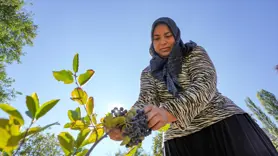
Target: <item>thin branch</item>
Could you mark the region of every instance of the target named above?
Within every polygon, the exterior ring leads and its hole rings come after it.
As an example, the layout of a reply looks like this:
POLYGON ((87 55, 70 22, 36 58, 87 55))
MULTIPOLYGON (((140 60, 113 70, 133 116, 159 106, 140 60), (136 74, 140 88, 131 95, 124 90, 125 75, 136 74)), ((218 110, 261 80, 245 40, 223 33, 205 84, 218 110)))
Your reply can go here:
POLYGON ((12 155, 14 156, 18 153, 22 146, 25 142, 25 140, 29 130, 34 122, 34 120, 32 120, 24 135, 23 140, 21 141, 19 146, 15 153, 12 155))
POLYGON ((75 81, 75 83, 78 87, 82 87, 78 84, 76 72, 74 75, 75 81))
POLYGON ((92 151, 99 142, 103 139, 108 136, 108 134, 114 129, 112 129, 104 135, 92 145, 92 146, 86 154, 85 156, 89 156, 92 151))

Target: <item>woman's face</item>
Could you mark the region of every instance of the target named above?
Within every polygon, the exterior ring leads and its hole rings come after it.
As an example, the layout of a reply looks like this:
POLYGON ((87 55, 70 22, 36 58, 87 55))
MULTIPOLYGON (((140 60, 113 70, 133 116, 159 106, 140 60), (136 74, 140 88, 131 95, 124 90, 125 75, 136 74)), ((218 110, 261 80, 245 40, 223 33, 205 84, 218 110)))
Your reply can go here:
POLYGON ((158 54, 161 57, 165 58, 169 56, 172 49, 175 43, 175 39, 173 35, 167 25, 163 24, 160 24, 156 26, 153 33, 153 46, 155 50, 158 54))

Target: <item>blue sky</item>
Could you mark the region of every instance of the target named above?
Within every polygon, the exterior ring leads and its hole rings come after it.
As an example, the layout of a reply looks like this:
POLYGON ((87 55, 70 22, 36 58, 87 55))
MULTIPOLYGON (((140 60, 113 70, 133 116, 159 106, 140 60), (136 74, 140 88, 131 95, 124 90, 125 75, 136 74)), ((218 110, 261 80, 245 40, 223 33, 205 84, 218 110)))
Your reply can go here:
MULTIPOLYGON (((229 97, 244 110, 248 111, 244 101, 247 96, 251 98, 257 103, 256 92, 263 88, 278 95, 278 73, 274 71, 274 67, 278 62, 278 1, 273 0, 259 1, 232 1, 228 2, 212 1, 173 1, 157 0, 149 1, 145 0, 139 1, 70 1, 62 0, 58 1, 46 0, 26 1, 34 4, 26 8, 34 13, 34 21, 39 26, 38 35, 34 42, 34 47, 24 47, 26 54, 22 59, 22 64, 15 64, 8 66, 7 73, 17 81, 13 86, 24 94, 10 103, 19 109, 23 114, 26 109, 25 96, 34 92, 38 93, 41 102, 45 102, 51 99, 58 98, 62 100, 44 118, 39 119, 38 124, 43 125, 58 121, 62 125, 53 127, 50 131, 57 134, 61 131, 68 131, 68 129, 63 129, 63 125, 68 121, 67 110, 76 108, 77 104, 69 100, 71 90, 76 86, 72 85, 65 85, 54 80, 52 70, 71 69, 73 55, 78 52, 80 56, 80 73, 90 68, 96 71, 94 78, 83 88, 95 98, 95 112, 101 117, 115 104, 119 104, 129 109, 139 95, 139 84, 140 72, 148 65, 150 57, 148 51, 150 43, 150 30, 152 22, 162 16, 172 17, 180 28, 183 41, 193 40, 207 50, 216 67, 218 75, 218 88, 221 93, 229 97)), ((106 156, 108 153, 112 154, 120 148, 119 143, 105 139, 95 150, 92 155, 106 156)), ((151 137, 147 137, 143 146, 147 151, 151 151, 151 137)))

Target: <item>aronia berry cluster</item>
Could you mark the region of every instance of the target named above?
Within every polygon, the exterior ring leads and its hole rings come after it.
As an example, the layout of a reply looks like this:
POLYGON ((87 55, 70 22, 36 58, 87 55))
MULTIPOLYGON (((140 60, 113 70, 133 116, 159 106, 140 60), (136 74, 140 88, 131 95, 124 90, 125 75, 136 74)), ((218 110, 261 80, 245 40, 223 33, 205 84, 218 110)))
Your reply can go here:
MULTIPOLYGON (((146 114, 145 114, 143 109, 137 109, 135 115, 131 118, 127 118, 125 127, 123 131, 123 137, 127 136, 131 139, 130 140, 128 144, 126 144, 126 147, 131 147, 137 145, 143 141, 145 137, 151 134, 152 130, 149 128, 148 127, 148 123, 146 114)), ((116 108, 114 108, 111 112, 115 117, 120 116, 124 116, 128 112, 121 107, 120 109, 116 108)))

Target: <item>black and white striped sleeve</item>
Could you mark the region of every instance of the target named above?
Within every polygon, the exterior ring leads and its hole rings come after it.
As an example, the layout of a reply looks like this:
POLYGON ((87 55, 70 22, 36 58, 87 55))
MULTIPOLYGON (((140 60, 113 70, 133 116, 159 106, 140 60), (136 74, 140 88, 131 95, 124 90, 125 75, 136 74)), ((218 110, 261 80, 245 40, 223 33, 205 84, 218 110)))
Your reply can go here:
POLYGON ((135 103, 132 107, 133 108, 138 109, 142 109, 147 105, 154 105, 159 106, 158 94, 155 83, 154 79, 150 74, 148 71, 148 68, 146 68, 146 69, 142 71, 140 79, 140 91, 138 100, 135 103))
POLYGON ((217 81, 215 68, 212 62, 204 48, 198 46, 198 47, 193 50, 191 55, 188 58, 186 65, 189 70, 188 71, 191 83, 189 86, 179 93, 179 97, 160 104, 166 110, 177 118, 177 121, 173 122, 172 124, 182 130, 185 130, 191 122, 195 116, 203 110, 214 96, 217 90, 216 87, 216 81, 217 81))

